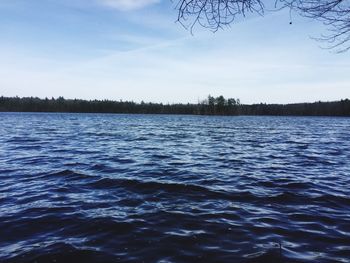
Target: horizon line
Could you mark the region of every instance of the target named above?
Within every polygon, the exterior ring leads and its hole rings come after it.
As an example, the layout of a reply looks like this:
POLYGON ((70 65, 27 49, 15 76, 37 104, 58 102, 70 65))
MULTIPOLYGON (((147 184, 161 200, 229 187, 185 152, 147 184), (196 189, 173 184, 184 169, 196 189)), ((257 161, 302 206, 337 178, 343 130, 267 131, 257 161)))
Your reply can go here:
MULTIPOLYGON (((197 99, 197 102, 158 102, 142 100, 138 101, 125 99, 94 99, 72 98, 67 98, 63 96, 54 97, 54 96, 47 97, 47 96, 43 97, 37 96, 19 96, 17 95, 13 96, 9 96, 1 95, 0 98, 16 98, 23 99, 28 98, 44 100, 48 99, 49 100, 57 100, 61 98, 65 100, 69 100, 74 101, 74 100, 87 101, 99 101, 104 102, 102 101, 119 102, 126 102, 138 104, 144 103, 147 104, 154 104, 173 105, 182 104, 184 105, 189 104, 194 105, 203 104, 205 100, 207 100, 209 96, 216 98, 222 96, 226 99, 232 99, 231 97, 227 97, 220 95, 216 97, 209 94, 206 98, 202 99, 197 99)), ((337 100, 322 100, 310 101, 296 102, 280 103, 276 102, 270 103, 264 102, 244 103, 240 102, 241 105, 256 105, 260 104, 273 105, 284 105, 303 104, 324 103, 328 103, 346 101, 350 98, 341 98, 337 100)), ((232 98, 238 100, 236 99, 241 100, 239 98, 232 98)))

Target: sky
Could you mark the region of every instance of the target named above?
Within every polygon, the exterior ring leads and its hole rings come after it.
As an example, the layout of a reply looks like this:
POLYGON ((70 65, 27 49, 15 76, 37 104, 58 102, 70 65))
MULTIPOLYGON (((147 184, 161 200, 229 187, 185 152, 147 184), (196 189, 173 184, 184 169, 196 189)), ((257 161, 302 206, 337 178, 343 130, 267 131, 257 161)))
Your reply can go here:
POLYGON ((320 22, 304 19, 295 14, 290 15, 288 11, 268 12, 263 16, 250 16, 236 21, 229 27, 214 33, 199 26, 195 27, 192 34, 177 22, 176 0, 0 0, 0 96, 10 96, 47 98, 62 96, 66 98, 124 100, 171 103, 193 103, 205 99, 208 95, 238 98, 244 103, 283 103, 329 101, 350 98, 350 52, 338 54, 334 51, 322 48, 323 44, 312 39, 327 31, 320 22))

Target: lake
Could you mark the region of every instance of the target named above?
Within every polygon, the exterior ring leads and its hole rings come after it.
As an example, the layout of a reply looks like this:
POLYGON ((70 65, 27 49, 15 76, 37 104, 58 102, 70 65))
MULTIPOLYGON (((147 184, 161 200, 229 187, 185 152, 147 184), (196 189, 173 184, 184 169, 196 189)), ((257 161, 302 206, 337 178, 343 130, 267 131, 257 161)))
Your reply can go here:
POLYGON ((350 118, 306 117, 233 117, 211 116, 91 114, 0 113, 0 262, 7 262, 350 262, 350 118))

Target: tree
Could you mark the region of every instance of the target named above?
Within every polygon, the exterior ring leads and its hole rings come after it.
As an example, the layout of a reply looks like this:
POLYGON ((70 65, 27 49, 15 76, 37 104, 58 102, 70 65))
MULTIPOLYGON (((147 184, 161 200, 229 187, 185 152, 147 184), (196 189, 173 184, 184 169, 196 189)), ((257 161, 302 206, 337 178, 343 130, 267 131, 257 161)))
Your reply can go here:
MULTIPOLYGON (((244 17, 249 13, 255 13, 263 16, 265 9, 265 3, 270 2, 267 0, 178 0, 176 7, 178 11, 178 21, 187 28, 190 27, 191 32, 196 23, 206 28, 216 31, 224 26, 230 25, 239 15, 244 17)), ((328 30, 328 34, 322 36, 317 40, 322 40, 328 42, 330 48, 337 48, 337 51, 342 52, 350 49, 350 0, 275 0, 273 9, 278 10, 288 8, 292 11, 298 12, 302 16, 322 21, 327 26, 328 30)))
POLYGON ((215 98, 210 95, 208 95, 208 102, 209 108, 212 113, 214 113, 215 109, 215 98))
POLYGON ((225 104, 226 106, 227 102, 223 96, 222 95, 220 96, 216 98, 215 97, 215 101, 217 108, 219 114, 224 114, 225 104))

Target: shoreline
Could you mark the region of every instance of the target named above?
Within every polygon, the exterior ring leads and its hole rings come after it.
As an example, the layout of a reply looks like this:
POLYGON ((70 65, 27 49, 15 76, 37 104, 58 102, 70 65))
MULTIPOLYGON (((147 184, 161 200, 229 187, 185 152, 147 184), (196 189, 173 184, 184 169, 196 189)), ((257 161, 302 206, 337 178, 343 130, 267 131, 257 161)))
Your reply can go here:
POLYGON ((241 104, 239 99, 226 99, 222 96, 215 98, 210 96, 205 100, 196 104, 182 104, 144 103, 146 102, 137 103, 130 101, 89 100, 65 99, 63 97, 48 99, 43 99, 32 97, 26 97, 22 98, 16 97, 2 97, 0 99, 0 112, 41 112, 74 113, 97 113, 120 114, 153 114, 162 115, 166 114, 173 115, 217 116, 319 116, 350 117, 350 99, 343 99, 338 101, 305 103, 279 104, 268 104, 264 103, 256 104, 241 104))

